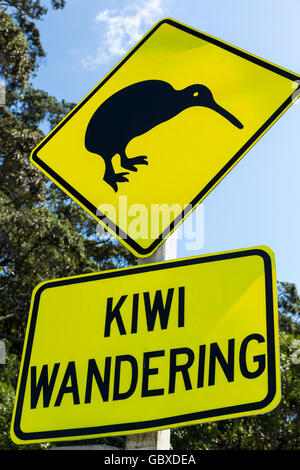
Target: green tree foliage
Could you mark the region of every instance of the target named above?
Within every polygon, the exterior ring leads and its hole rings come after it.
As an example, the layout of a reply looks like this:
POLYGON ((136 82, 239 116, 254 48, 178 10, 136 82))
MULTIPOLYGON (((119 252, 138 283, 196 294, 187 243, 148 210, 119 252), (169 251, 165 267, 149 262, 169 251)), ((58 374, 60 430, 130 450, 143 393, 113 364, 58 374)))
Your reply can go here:
MULTIPOLYGON (((8 82, 18 86, 28 80, 30 74, 36 71, 38 64, 38 58, 46 56, 40 40, 40 36, 39 31, 36 25, 36 21, 41 19, 47 12, 47 7, 41 4, 40 0, 1 0, 0 4, 1 10, 0 22, 1 28, 1 33, 0 37, 1 45, 0 49, 2 57, 2 73, 8 82)), ((55 9, 63 8, 65 4, 65 0, 51 0, 51 6, 55 9)))
POLYGON ((278 407, 270 413, 243 418, 233 419, 174 429, 171 434, 172 449, 181 450, 199 449, 206 450, 300 450, 300 364, 295 358, 300 360, 299 346, 297 342, 300 338, 300 299, 294 284, 285 282, 278 282, 278 304, 280 323, 280 358, 282 399, 278 407))
MULTIPOLYGON (((44 135, 41 129, 46 127, 53 128, 75 105, 64 101, 59 102, 44 91, 34 89, 28 81, 37 70, 39 58, 45 55, 42 47, 36 22, 46 14, 47 9, 36 0, 0 0, 0 72, 6 84, 6 105, 0 105, 0 304, 0 337, 13 341, 13 351, 20 355, 32 290, 40 282, 44 280, 96 271, 134 263, 134 259, 126 249, 105 234, 97 238, 95 221, 74 203, 29 162, 29 156, 34 147, 41 141, 44 135)), ((52 8, 63 8, 65 1, 51 1, 52 8)))

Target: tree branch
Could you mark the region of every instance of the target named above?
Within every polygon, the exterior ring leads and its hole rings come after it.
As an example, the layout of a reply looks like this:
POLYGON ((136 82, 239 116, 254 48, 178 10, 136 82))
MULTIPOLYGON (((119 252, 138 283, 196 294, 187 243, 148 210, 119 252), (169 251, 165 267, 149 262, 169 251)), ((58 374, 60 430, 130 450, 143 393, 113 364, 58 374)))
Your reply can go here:
POLYGON ((8 315, 0 317, 0 322, 6 321, 8 319, 16 317, 19 317, 19 315, 15 314, 8 314, 8 315))
POLYGON ((7 339, 13 342, 17 342, 19 343, 24 342, 24 338, 20 338, 9 335, 8 335, 1 333, 0 332, 0 337, 3 338, 7 339))

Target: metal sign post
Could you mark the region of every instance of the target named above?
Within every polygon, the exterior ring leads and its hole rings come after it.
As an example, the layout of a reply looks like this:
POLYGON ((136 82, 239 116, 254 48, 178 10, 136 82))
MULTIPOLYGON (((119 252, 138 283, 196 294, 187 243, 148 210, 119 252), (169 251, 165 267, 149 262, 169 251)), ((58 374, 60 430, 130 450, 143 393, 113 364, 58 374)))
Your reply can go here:
MULTIPOLYGON (((165 430, 145 433, 134 434, 126 436, 125 444, 125 448, 128 449, 153 450, 153 449, 160 450, 170 450, 170 429, 165 430)), ((177 230, 160 246, 152 256, 145 258, 138 258, 138 265, 147 264, 169 260, 176 259, 177 255, 177 230)))

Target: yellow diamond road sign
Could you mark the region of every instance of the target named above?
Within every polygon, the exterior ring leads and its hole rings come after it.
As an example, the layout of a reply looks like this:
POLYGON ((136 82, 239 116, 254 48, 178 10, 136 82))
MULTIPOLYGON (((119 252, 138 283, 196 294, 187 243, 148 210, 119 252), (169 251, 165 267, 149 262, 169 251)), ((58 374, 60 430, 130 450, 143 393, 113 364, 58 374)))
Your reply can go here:
POLYGON ((280 402, 280 384, 276 279, 273 253, 266 246, 183 259, 61 279, 42 283, 34 291, 24 347, 11 430, 12 439, 17 443, 66 440, 147 431, 268 412, 280 402))
POLYGON ((31 155, 31 161, 93 217, 103 225, 136 255, 142 257, 151 255, 164 240, 222 179, 297 97, 300 76, 286 70, 217 39, 167 18, 157 24, 129 53, 67 116, 38 146, 31 155))

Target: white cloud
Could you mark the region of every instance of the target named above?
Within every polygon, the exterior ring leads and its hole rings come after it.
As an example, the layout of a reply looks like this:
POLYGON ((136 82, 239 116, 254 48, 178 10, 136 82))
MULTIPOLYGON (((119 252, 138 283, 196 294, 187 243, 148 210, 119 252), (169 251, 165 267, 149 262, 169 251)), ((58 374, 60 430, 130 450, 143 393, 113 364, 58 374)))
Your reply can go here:
POLYGON ((163 2, 166 3, 166 0, 135 0, 135 2, 129 0, 125 6, 119 10, 106 9, 98 13, 95 19, 95 25, 100 28, 100 33, 97 47, 94 56, 89 56, 81 62, 84 67, 93 69, 99 65, 108 62, 111 58, 120 57, 127 53, 132 46, 140 39, 155 22, 162 18, 163 10, 163 2))

